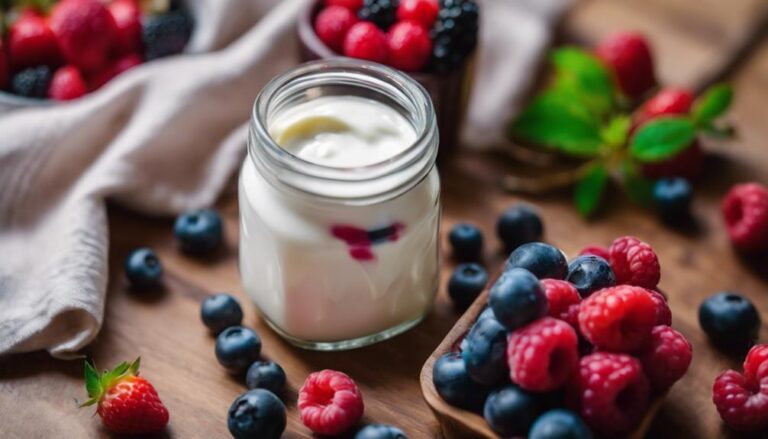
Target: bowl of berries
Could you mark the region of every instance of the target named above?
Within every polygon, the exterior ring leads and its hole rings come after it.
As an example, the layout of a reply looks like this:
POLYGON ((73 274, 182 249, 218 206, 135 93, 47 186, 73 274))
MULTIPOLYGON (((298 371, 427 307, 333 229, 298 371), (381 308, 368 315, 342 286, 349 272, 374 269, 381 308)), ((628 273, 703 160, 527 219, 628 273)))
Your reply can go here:
POLYGON ((345 56, 376 62, 407 72, 429 92, 434 104, 441 140, 441 151, 450 150, 456 143, 470 93, 474 54, 478 43, 479 9, 475 0, 317 0, 311 3, 299 19, 298 29, 302 60, 307 61, 345 56))
POLYGON ((183 3, 170 0, 57 0, 15 2, 10 6, 0 8, 0 20, 7 29, 0 42, 0 111, 75 99, 98 89, 118 75, 145 62, 182 52, 190 39, 194 21, 183 3))

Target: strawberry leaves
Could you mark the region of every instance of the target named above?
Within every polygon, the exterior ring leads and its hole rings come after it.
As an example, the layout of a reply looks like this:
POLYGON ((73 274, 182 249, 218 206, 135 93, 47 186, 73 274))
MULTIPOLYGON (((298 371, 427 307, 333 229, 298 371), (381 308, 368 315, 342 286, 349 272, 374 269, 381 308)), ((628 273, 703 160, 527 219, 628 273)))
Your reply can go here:
POLYGON ((84 379, 87 392, 90 399, 80 405, 80 407, 89 406, 97 403, 108 390, 118 382, 127 377, 137 375, 140 364, 140 356, 132 363, 122 362, 111 370, 105 370, 101 375, 93 363, 86 361, 84 371, 84 379))

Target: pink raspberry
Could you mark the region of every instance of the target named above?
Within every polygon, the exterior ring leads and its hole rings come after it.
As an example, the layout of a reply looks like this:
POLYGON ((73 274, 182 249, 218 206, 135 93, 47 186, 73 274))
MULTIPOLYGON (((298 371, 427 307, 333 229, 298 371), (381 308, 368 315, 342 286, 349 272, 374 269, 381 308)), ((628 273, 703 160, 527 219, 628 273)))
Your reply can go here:
POLYGON ((590 342, 598 348, 603 350, 625 352, 634 352, 643 347, 650 338, 652 328, 656 325, 657 317, 657 306, 648 290, 643 288, 629 285, 621 285, 600 290, 585 299, 580 303, 579 318, 580 333, 590 342))
POLYGON ((585 255, 594 255, 602 258, 606 260, 606 261, 610 261, 610 257, 609 254, 608 249, 602 246, 596 245, 590 245, 581 250, 579 254, 580 256, 585 255))
POLYGON ((302 422, 313 432, 324 435, 338 435, 348 430, 358 423, 363 414, 364 406, 362 397, 354 381, 344 373, 332 370, 323 370, 309 375, 299 391, 298 406, 302 422))
POLYGON ((750 432, 758 431, 768 428, 768 379, 762 379, 758 385, 752 383, 743 375, 733 370, 727 370, 716 378, 713 387, 713 401, 723 421, 730 427, 737 431, 750 432))
POLYGON ((635 427, 644 414, 649 402, 649 386, 639 361, 629 355, 600 352, 584 356, 580 362, 579 372, 575 384, 569 389, 571 401, 578 406, 581 416, 595 431, 608 436, 618 435, 626 432, 635 427))
POLYGON ((655 290, 648 290, 655 304, 657 309, 657 314, 656 325, 663 325, 670 326, 672 322, 672 313, 670 308, 665 297, 659 292, 655 290))
POLYGON ((554 390, 562 386, 572 375, 576 371, 578 364, 578 338, 574 329, 563 321, 549 317, 544 317, 528 325, 511 333, 508 340, 507 357, 512 381, 524 389, 539 392, 554 390))
POLYGON ((548 315, 566 322, 571 325, 574 329, 578 329, 578 319, 579 305, 581 298, 575 287, 570 283, 565 281, 553 279, 545 279, 540 282, 547 298, 548 306, 548 315))
POLYGON ((768 344, 760 344, 752 347, 748 353, 743 364, 744 374, 750 384, 757 386, 761 380, 768 377, 768 344))
POLYGON ((616 239, 611 245, 609 249, 609 262, 616 276, 617 283, 633 285, 649 289, 656 288, 660 278, 660 266, 656 255, 651 246, 635 237, 629 236, 624 236, 616 239))
POLYGON ((758 183, 747 183, 733 186, 723 199, 721 209, 731 241, 736 248, 745 252, 760 252, 768 249, 768 188, 758 183))
POLYGON ((651 339, 648 346, 640 353, 639 358, 652 388, 657 392, 661 392, 669 388, 678 380, 684 376, 688 369, 692 359, 692 347, 690 343, 682 334, 667 326, 659 325, 652 330, 651 339))
POLYGON ((343 52, 346 56, 382 63, 386 63, 388 58, 388 45, 387 38, 383 31, 371 22, 362 21, 353 25, 346 34, 343 44, 343 52))
POLYGON ((320 40, 333 50, 338 53, 342 52, 345 37, 348 31, 358 20, 356 15, 349 9, 342 6, 332 5, 325 8, 316 16, 314 25, 316 34, 320 40))

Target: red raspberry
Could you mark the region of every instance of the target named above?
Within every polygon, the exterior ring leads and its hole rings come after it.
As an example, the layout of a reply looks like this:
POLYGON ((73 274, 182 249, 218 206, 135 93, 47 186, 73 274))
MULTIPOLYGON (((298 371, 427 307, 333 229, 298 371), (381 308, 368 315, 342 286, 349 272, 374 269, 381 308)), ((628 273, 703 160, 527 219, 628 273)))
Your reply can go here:
POLYGON ((757 387, 762 379, 768 378, 768 344, 754 345, 749 351, 743 364, 744 374, 750 384, 757 387))
POLYGON ((553 279, 545 279, 540 282, 547 298, 548 306, 548 315, 566 322, 571 325, 574 329, 578 329, 578 319, 579 305, 581 298, 575 287, 570 283, 565 281, 553 279))
POLYGON ((687 89, 670 87, 661 90, 643 104, 635 116, 634 126, 637 127, 650 120, 666 115, 682 115, 687 114, 690 110, 695 97, 692 92, 687 89))
POLYGON ((563 321, 549 317, 544 317, 528 325, 511 333, 508 340, 507 357, 512 381, 527 390, 538 392, 554 390, 564 385, 576 370, 578 365, 578 337, 574 329, 563 321))
POLYGON ((604 61, 613 71, 619 86, 624 93, 632 98, 638 98, 656 84, 653 62, 650 50, 646 40, 641 34, 626 32, 612 35, 602 40, 596 48, 596 55, 604 61))
POLYGON ((656 306, 656 317, 656 325, 665 325, 670 326, 672 321, 672 314, 666 299, 661 293, 655 290, 648 290, 656 306))
POLYGON ((398 21, 405 21, 409 20, 418 23, 426 29, 430 29, 434 23, 439 13, 439 7, 438 0, 401 0, 398 6, 397 13, 397 17, 398 21))
POLYGON ((594 255, 602 258, 608 261, 610 260, 609 255, 608 249, 602 246, 596 245, 590 245, 581 250, 579 254, 580 256, 585 255, 594 255))
POLYGON ((650 344, 638 355, 644 371, 654 391, 661 392, 669 388, 678 380, 684 376, 688 369, 692 359, 692 347, 689 341, 680 333, 666 325, 658 325, 652 331, 650 344))
POLYGON ((332 5, 325 8, 318 14, 315 20, 315 31, 318 36, 328 47, 337 52, 341 53, 343 49, 345 36, 349 30, 358 20, 356 15, 351 11, 345 7, 332 5))
POLYGON ((63 0, 54 6, 49 20, 50 26, 56 36, 61 51, 67 61, 84 71, 92 71, 100 69, 107 64, 112 47, 115 40, 116 23, 104 4, 98 0, 63 0))
POLYGON ((705 159, 705 153, 697 140, 694 140, 690 146, 665 161, 646 163, 642 164, 642 172, 644 176, 653 179, 658 179, 668 177, 682 177, 691 181, 696 179, 699 175, 705 159))
POLYGON ((348 430, 359 422, 363 414, 364 408, 362 396, 353 380, 342 372, 331 370, 323 370, 309 375, 299 391, 298 406, 302 422, 312 431, 323 435, 338 435, 348 430))
POLYGON ((733 370, 727 370, 716 378, 713 387, 713 401, 723 421, 730 427, 738 431, 749 432, 758 431, 768 428, 768 380, 764 379, 757 385, 751 384, 745 376, 733 370))
POLYGON ((395 24, 389 30, 387 37, 389 56, 388 60, 390 65, 404 71, 420 71, 428 61, 432 50, 432 44, 427 30, 417 23, 408 21, 404 21, 395 24))
POLYGON ((599 352, 584 356, 580 362, 579 373, 574 386, 570 389, 571 399, 579 408, 582 418, 596 431, 607 436, 624 433, 636 426, 643 416, 649 401, 649 388, 647 379, 643 374, 640 362, 628 355, 599 352))
POLYGON ((388 56, 388 48, 387 39, 384 33, 374 24, 370 22, 358 22, 351 27, 344 38, 343 51, 346 56, 368 60, 381 63, 386 63, 388 56))
POLYGON ((132 53, 117 59, 113 62, 91 76, 89 82, 93 90, 98 89, 115 77, 124 72, 143 63, 142 57, 138 54, 132 53))
POLYGON ((114 20, 116 25, 114 45, 115 52, 119 54, 136 53, 141 52, 142 48, 141 33, 142 33, 141 14, 139 7, 136 0, 116 0, 109 4, 108 9, 114 20))
POLYGON ((652 289, 656 287, 660 278, 660 266, 656 255, 651 246, 635 237, 629 236, 624 236, 616 239, 609 248, 609 262, 615 274, 616 278, 618 284, 627 284, 652 289))
POLYGON ((363 6, 364 0, 325 0, 325 6, 341 6, 346 8, 354 12, 358 10, 363 6))
POLYGON ((46 22, 39 14, 32 10, 25 10, 11 25, 8 34, 8 56, 13 69, 17 71, 26 68, 41 65, 55 65, 59 63, 61 57, 55 35, 46 22))
POLYGON ((745 252, 760 252, 768 249, 768 189, 757 182, 734 185, 724 198, 721 206, 730 239, 736 248, 745 252))
POLYGON ((597 347, 604 350, 626 352, 633 352, 643 347, 650 338, 652 328, 656 325, 657 315, 657 307, 649 291, 639 287, 627 285, 620 285, 601 290, 584 299, 580 304, 579 319, 581 333, 586 339, 597 347))
POLYGON ((52 99, 64 101, 75 99, 82 96, 87 93, 87 87, 82 75, 74 66, 69 65, 60 68, 55 72, 49 85, 48 96, 52 99))

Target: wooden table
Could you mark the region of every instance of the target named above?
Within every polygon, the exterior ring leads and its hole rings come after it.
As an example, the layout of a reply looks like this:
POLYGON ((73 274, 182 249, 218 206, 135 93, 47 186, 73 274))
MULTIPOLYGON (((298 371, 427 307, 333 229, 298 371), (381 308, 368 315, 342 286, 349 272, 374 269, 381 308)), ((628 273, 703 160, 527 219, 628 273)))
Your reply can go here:
MULTIPOLYGON (((742 259, 731 250, 718 210, 720 198, 732 183, 747 180, 768 181, 768 40, 756 36, 767 29, 765 1, 607 0, 580 3, 564 21, 562 40, 591 43, 612 30, 630 28, 647 32, 657 50, 659 76, 663 82, 696 87, 722 75, 735 83, 737 95, 730 117, 740 132, 736 141, 706 144, 712 154, 694 200, 696 224, 679 231, 662 226, 652 214, 628 204, 620 195, 611 194, 607 206, 592 223, 582 221, 571 207, 567 191, 530 200, 540 206, 546 223, 546 239, 571 254, 589 243, 607 244, 616 236, 633 233, 656 247, 663 267, 661 287, 668 293, 675 324, 694 344, 694 360, 689 374, 673 388, 652 428, 656 437, 673 437, 676 433, 698 438, 728 437, 711 403, 711 381, 721 370, 739 364, 711 348, 697 325, 697 307, 703 298, 723 288, 751 296, 764 318, 768 317, 768 259, 742 259)), ((192 260, 175 250, 170 219, 148 219, 114 207, 110 208, 110 279, 105 324, 97 341, 87 351, 101 368, 142 355, 143 373, 153 381, 171 413, 170 429, 161 437, 188 438, 226 438, 226 408, 245 389, 242 380, 229 376, 217 365, 213 352, 214 341, 199 321, 199 302, 209 292, 230 291, 246 303, 237 273, 237 204, 233 191, 224 195, 219 204, 226 221, 227 249, 210 260, 192 260), (167 269, 166 292, 152 297, 128 293, 120 264, 131 248, 147 244, 157 250, 167 269)), ((295 407, 296 391, 309 372, 325 368, 339 369, 356 378, 367 401, 365 421, 397 424, 413 438, 438 437, 440 429, 422 398, 418 380, 421 365, 457 318, 442 287, 432 314, 414 330, 379 345, 344 353, 315 353, 294 348, 279 339, 256 316, 253 306, 247 306, 245 323, 254 326, 263 337, 265 356, 282 364, 289 379, 287 437, 310 437, 308 430, 300 424, 295 407)), ((74 399, 83 400, 82 363, 53 360, 43 353, 0 359, 0 436, 5 438, 108 437, 91 409, 78 410, 74 399)), ((489 243, 484 265, 495 271, 503 259, 494 236, 494 218, 507 206, 521 199, 498 190, 498 178, 511 169, 495 152, 473 153, 464 151, 442 167, 445 231, 458 220, 472 221, 482 228, 489 243)), ((444 286, 452 264, 447 261, 440 284, 444 286)), ((761 340, 768 341, 768 326, 762 325, 761 340)))

